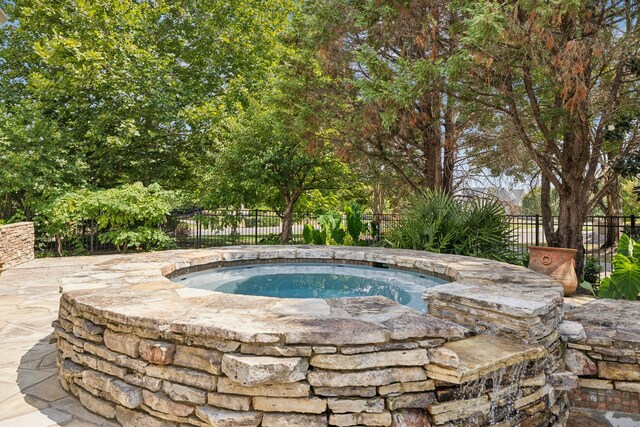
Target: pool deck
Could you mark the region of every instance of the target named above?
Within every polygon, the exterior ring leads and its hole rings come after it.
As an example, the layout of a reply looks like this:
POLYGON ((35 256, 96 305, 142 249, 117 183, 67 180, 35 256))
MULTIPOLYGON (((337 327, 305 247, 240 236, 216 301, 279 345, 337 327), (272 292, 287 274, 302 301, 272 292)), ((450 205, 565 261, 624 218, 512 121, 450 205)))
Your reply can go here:
MULTIPOLYGON (((59 298, 59 279, 71 273, 83 271, 87 265, 95 262, 96 257, 40 258, 2 272, 0 276, 0 406, 0 427, 19 426, 31 427, 60 426, 86 427, 99 426, 105 427, 119 425, 85 410, 77 400, 66 393, 59 384, 56 373, 56 347, 48 341, 52 331, 51 322, 57 318, 59 298)), ((592 412, 581 410, 572 413, 568 426, 617 426, 622 427, 640 425, 640 415, 592 412)), ((103 262, 116 256, 109 255, 99 257, 103 262)))

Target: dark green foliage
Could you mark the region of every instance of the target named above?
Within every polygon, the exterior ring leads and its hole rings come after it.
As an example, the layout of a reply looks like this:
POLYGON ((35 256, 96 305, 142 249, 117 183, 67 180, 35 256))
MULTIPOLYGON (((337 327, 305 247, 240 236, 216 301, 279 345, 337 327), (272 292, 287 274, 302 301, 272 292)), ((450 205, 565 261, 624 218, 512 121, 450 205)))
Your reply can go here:
POLYGON ((347 234, 342 227, 342 215, 337 212, 328 212, 318 217, 318 223, 326 236, 330 237, 331 241, 336 244, 340 245, 344 244, 344 240, 347 234))
POLYGON ((316 229, 310 224, 305 224, 303 231, 304 244, 327 245, 327 234, 325 229, 319 229, 321 230, 316 229))
POLYGON ((584 275, 584 280, 594 285, 598 284, 600 281, 600 272, 602 271, 602 267, 599 262, 598 259, 592 256, 586 257, 584 275))
POLYGON ((640 294, 640 259, 637 257, 640 253, 640 244, 629 238, 626 234, 622 234, 618 243, 618 250, 613 262, 614 269, 610 277, 604 278, 600 283, 599 292, 598 296, 601 298, 636 300, 640 294))
POLYGON ((355 245, 359 242, 361 233, 365 230, 365 225, 362 220, 362 212, 361 208, 358 204, 354 202, 345 208, 346 216, 347 231, 352 240, 355 245))
MULTIPOLYGON (((60 244, 62 239, 76 240, 78 228, 93 221, 98 232, 98 240, 103 243, 111 243, 120 251, 125 252, 130 249, 165 249, 173 246, 173 241, 162 229, 175 205, 177 198, 174 192, 163 190, 157 183, 145 187, 140 182, 106 190, 81 190, 64 193, 43 203, 36 218, 38 227, 46 236, 55 237, 59 244, 58 252, 62 255, 60 244)), ((80 252, 83 247, 75 245, 80 252)))
POLYGON ((510 230, 502 205, 496 201, 484 199, 475 199, 463 202, 449 195, 434 191, 429 191, 423 196, 416 196, 405 211, 399 224, 392 229, 389 241, 394 247, 464 255, 495 259, 506 261, 513 257, 508 248, 511 239, 510 230))

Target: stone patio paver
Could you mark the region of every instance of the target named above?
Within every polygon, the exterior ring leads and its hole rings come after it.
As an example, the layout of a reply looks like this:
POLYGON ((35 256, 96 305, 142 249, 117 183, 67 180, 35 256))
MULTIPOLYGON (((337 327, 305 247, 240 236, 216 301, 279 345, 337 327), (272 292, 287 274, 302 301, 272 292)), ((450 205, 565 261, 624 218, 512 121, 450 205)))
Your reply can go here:
MULTIPOLYGON (((0 427, 45 427, 56 426, 79 427, 117 427, 116 423, 89 412, 62 389, 56 378, 55 359, 56 350, 54 344, 50 344, 51 322, 57 318, 60 278, 74 273, 91 272, 91 264, 96 264, 96 257, 41 258, 0 273, 0 427)), ((582 411, 571 417, 569 426, 582 426, 587 418, 596 426, 628 426, 624 422, 640 423, 640 419, 624 414, 608 414, 590 413, 586 414, 582 411), (620 425, 612 420, 624 420, 620 425)), ((108 261, 115 256, 100 256, 100 262, 108 261)))
POLYGON ((85 270, 86 256, 60 259, 38 259, 0 273, 0 427, 43 427, 56 426, 79 427, 115 427, 115 423, 89 412, 78 401, 61 388, 56 375, 56 345, 48 343, 52 331, 51 322, 56 319, 59 299, 59 278, 64 275, 85 270))

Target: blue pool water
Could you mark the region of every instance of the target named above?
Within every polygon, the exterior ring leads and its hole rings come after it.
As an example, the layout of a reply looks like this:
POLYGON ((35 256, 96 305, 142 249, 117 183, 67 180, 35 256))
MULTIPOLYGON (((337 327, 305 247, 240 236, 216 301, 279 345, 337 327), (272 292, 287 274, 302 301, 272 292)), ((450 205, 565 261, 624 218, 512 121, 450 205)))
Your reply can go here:
POLYGON ((319 263, 284 263, 280 264, 259 264, 213 269, 177 277, 172 280, 188 287, 234 294, 253 295, 286 298, 328 298, 370 296, 379 295, 421 311, 426 309, 422 296, 424 289, 446 283, 446 280, 427 275, 400 270, 351 265, 319 263))

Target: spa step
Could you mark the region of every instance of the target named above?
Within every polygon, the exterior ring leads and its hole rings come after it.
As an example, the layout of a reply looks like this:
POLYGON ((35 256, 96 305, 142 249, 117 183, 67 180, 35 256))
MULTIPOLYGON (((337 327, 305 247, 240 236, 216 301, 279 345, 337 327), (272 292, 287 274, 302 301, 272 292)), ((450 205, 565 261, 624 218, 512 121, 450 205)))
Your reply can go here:
POLYGON ((484 335, 480 335, 466 339, 451 342, 431 352, 429 356, 430 362, 427 369, 429 378, 455 384, 462 384, 479 378, 499 369, 509 367, 525 361, 538 359, 547 355, 547 351, 542 347, 529 345, 507 337, 484 335))

